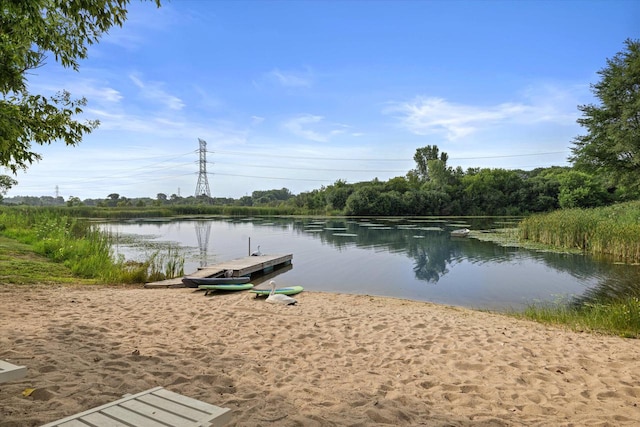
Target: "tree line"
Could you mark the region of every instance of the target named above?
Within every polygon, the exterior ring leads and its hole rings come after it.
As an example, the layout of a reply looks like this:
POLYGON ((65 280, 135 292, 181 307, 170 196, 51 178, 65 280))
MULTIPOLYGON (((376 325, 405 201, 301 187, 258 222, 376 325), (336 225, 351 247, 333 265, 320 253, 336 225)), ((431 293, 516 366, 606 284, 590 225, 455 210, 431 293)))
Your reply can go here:
POLYGON ((482 215, 519 215, 551 211, 562 208, 583 208, 604 206, 612 203, 638 199, 640 195, 637 186, 617 184, 609 177, 580 170, 573 167, 552 167, 535 169, 530 171, 495 168, 453 168, 447 164, 448 155, 436 146, 427 146, 416 150, 414 157, 416 167, 405 174, 385 181, 377 180, 354 183, 338 180, 331 185, 295 195, 286 188, 253 191, 251 195, 238 198, 210 198, 205 195, 184 197, 160 193, 154 198, 128 198, 115 193, 110 194, 104 199, 87 199, 83 201, 73 197, 65 202, 61 197, 8 198, 4 202, 44 206, 51 205, 114 207, 146 207, 191 205, 281 207, 304 214, 411 216, 482 215))

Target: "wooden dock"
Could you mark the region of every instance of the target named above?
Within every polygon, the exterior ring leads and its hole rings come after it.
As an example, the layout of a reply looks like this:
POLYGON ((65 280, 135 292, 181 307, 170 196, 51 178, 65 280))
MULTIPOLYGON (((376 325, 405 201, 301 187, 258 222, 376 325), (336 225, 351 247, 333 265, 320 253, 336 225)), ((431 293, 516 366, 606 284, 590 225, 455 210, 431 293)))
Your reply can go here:
MULTIPOLYGON (((259 272, 263 274, 269 273, 276 268, 283 266, 290 265, 293 257, 292 253, 283 255, 271 255, 249 256, 242 258, 226 261, 213 265, 200 268, 195 272, 186 276, 203 278, 216 276, 231 271, 231 277, 249 276, 259 272)), ((143 287, 150 288, 162 287, 166 288, 171 287, 184 287, 181 276, 180 278, 169 279, 161 281, 146 283, 143 287)))

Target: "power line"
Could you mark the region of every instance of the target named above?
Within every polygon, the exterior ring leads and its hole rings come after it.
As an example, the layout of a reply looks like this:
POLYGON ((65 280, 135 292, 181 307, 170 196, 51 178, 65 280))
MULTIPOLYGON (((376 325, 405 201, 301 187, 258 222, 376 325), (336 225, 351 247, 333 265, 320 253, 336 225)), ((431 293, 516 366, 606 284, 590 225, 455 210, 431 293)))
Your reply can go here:
POLYGON ((328 182, 332 180, 326 179, 311 179, 301 178, 279 177, 272 177, 262 176, 250 175, 232 174, 216 172, 217 173, 211 173, 211 175, 216 175, 247 178, 268 179, 274 180, 297 181, 301 181, 322 182, 328 182))
POLYGON ((482 156, 462 158, 463 157, 454 157, 448 159, 452 160, 472 160, 485 159, 502 158, 525 157, 536 156, 556 154, 568 153, 568 151, 564 151, 544 152, 543 153, 521 154, 508 155, 492 156, 482 156))
MULTIPOLYGON (((315 171, 343 172, 365 172, 372 173, 370 172, 387 173, 399 173, 406 172, 406 170, 386 170, 364 169, 347 169, 325 168, 321 168, 313 167, 312 170, 315 171)), ((283 166, 265 165, 261 165, 238 163, 233 163, 225 162, 219 164, 226 166, 241 166, 245 168, 249 167, 262 168, 273 169, 296 170, 309 170, 312 168, 306 167, 291 167, 283 166)), ((213 164, 211 161, 209 164, 213 164)))
MULTIPOLYGON (((169 157, 166 161, 171 160, 186 156, 191 155, 198 152, 198 150, 193 150, 188 152, 177 154, 169 153, 171 154, 153 156, 135 157, 127 157, 127 161, 147 161, 155 159, 159 159, 169 157)), ((101 162, 116 162, 121 163, 123 158, 113 158, 111 159, 100 159, 101 162)), ((163 163, 164 162, 158 162, 163 163)))
MULTIPOLYGON (((285 158, 297 160, 311 160, 320 161, 324 160, 337 161, 361 161, 384 162, 403 162, 412 161, 414 158, 355 158, 333 157, 305 156, 297 156, 265 153, 245 152, 241 152, 221 150, 217 150, 208 152, 214 154, 218 153, 223 154, 245 156, 272 157, 279 158, 285 158)), ((569 153, 568 149, 561 151, 556 151, 535 153, 487 156, 459 157, 449 157, 449 160, 471 160, 484 159, 501 158, 522 157, 547 155, 569 153)))
POLYGON ((403 159, 374 158, 348 158, 338 157, 334 158, 330 157, 306 156, 296 156, 276 154, 262 153, 240 152, 216 150, 217 151, 209 151, 212 153, 217 153, 233 155, 250 156, 268 157, 281 158, 285 158, 297 160, 320 160, 343 161, 401 161, 405 162, 412 159, 402 158, 403 159))

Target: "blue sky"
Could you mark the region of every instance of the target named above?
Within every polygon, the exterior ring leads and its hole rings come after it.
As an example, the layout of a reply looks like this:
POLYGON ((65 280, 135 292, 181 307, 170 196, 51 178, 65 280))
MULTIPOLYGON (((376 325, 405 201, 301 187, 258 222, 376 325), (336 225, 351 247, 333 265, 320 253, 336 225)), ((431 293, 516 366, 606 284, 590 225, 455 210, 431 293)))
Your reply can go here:
POLYGON ((606 66, 606 59, 623 50, 625 38, 640 39, 640 1, 417 1, 249 1, 165 0, 159 10, 151 2, 132 1, 125 27, 110 30, 81 63, 79 72, 59 67, 51 56, 46 67, 33 71, 28 84, 33 92, 51 94, 63 89, 88 100, 85 118, 101 120, 101 126, 74 148, 60 143, 35 148, 44 158, 16 177, 19 182, 5 197, 21 195, 103 198, 114 192, 126 197, 155 197, 159 193, 193 196, 198 178, 198 138, 207 141, 207 176, 212 196, 238 198, 254 191, 287 187, 295 194, 329 185, 340 179, 351 183, 402 176, 413 167, 415 149, 433 144, 449 154, 449 166, 521 169, 566 165, 573 138, 584 131, 576 124, 578 105, 594 102, 589 85, 600 80, 597 72, 606 66))

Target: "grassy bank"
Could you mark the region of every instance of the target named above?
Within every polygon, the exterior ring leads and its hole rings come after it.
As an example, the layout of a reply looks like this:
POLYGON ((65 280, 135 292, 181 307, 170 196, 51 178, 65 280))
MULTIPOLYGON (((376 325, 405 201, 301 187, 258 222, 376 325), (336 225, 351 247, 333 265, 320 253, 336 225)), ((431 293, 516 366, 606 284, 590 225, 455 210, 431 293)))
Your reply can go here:
MULTIPOLYGON (((629 264, 640 264, 640 202, 636 201, 592 209, 569 209, 531 216, 525 219, 519 224, 518 231, 520 242, 524 245, 538 244, 558 250, 578 251, 595 256, 604 256, 611 262, 621 262, 629 264)), ((550 305, 531 305, 523 312, 514 315, 545 323, 566 325, 575 330, 584 330, 600 332, 635 338, 640 338, 640 300, 634 295, 613 298, 598 303, 588 302, 561 303, 550 305)))
POLYGON ((11 208, 9 209, 0 209, 0 235, 25 245, 23 249, 28 247, 35 253, 59 264, 69 271, 74 277, 84 279, 93 279, 102 283, 137 283, 179 276, 183 274, 184 261, 177 252, 162 253, 156 252, 145 262, 129 262, 122 258, 115 260, 112 250, 112 237, 86 221, 78 218, 62 215, 57 210, 24 208, 11 208))
POLYGON ((63 265, 36 253, 31 246, 0 235, 0 283, 8 283, 24 285, 89 284, 97 283, 96 279, 85 279, 77 277, 70 269, 63 265))
POLYGON ((541 323, 566 326, 573 330, 608 334, 631 338, 640 338, 640 300, 634 296, 607 303, 560 304, 546 305, 531 305, 522 313, 510 313, 512 316, 532 320, 541 323))
POLYGON ((590 209, 573 209, 561 210, 546 214, 533 215, 523 220, 519 226, 519 236, 521 240, 535 242, 562 249, 578 249, 593 255, 603 255, 611 257, 614 261, 630 263, 640 263, 640 200, 606 207, 590 209))

